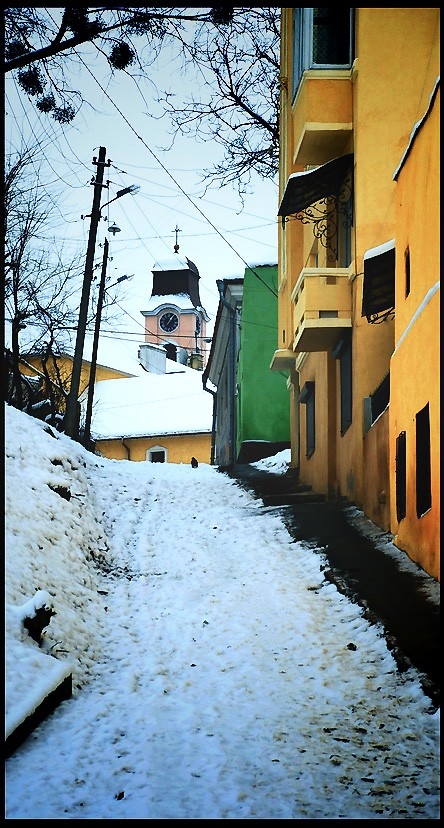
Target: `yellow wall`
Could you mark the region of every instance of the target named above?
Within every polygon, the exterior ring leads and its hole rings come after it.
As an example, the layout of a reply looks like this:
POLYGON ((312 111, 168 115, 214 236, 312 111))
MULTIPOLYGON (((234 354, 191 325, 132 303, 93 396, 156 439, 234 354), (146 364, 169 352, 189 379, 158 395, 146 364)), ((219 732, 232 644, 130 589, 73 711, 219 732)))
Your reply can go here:
POLYGON ((201 463, 210 464, 211 454, 211 434, 192 434, 188 435, 165 435, 141 438, 126 438, 123 445, 121 439, 97 440, 95 447, 100 454, 109 459, 121 460, 128 459, 132 461, 146 461, 148 450, 155 447, 161 447, 167 450, 167 463, 180 463, 189 464, 193 456, 201 463), (129 457, 125 446, 129 448, 129 457))
MULTIPOLYGON (((73 360, 71 356, 67 355, 62 355, 57 357, 56 363, 57 369, 51 357, 47 364, 47 370, 52 381, 59 385, 59 377, 66 394, 68 394, 71 380, 73 360)), ((33 376, 37 376, 42 373, 42 361, 40 356, 25 356, 24 361, 28 364, 20 363, 20 370, 26 375, 33 376), (37 370, 34 372, 28 366, 32 365, 37 370)), ((101 380, 122 378, 130 376, 128 374, 117 370, 99 365, 96 366, 96 382, 101 380)), ((90 370, 90 362, 84 361, 81 368, 79 391, 79 397, 87 387, 89 382, 90 370)), ((62 404, 60 413, 64 413, 64 407, 62 404)))

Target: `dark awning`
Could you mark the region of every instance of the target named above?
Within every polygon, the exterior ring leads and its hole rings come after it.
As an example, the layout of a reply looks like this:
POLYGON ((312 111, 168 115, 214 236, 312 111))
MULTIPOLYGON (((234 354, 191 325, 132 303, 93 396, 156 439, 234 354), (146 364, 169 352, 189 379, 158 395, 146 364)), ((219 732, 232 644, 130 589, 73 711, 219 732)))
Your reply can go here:
POLYGON ((340 193, 343 182, 353 163, 353 154, 348 154, 334 159, 310 171, 294 173, 289 177, 279 209, 278 215, 284 217, 298 213, 318 201, 328 196, 336 196, 340 193))
POLYGON ((394 310, 395 304, 395 241, 391 240, 385 244, 367 251, 364 255, 364 271, 362 316, 366 316, 368 322, 377 321, 381 314, 386 314, 394 310))

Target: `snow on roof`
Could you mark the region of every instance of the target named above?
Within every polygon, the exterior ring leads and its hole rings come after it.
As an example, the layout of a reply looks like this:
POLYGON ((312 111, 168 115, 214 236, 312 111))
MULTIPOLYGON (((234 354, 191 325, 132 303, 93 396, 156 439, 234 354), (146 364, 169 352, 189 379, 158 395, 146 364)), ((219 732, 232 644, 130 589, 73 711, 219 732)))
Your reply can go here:
POLYGON ((438 75, 433 89, 429 97, 428 107, 426 111, 420 120, 416 122, 411 132, 408 143, 400 162, 393 175, 393 180, 396 181, 403 166, 410 152, 417 135, 426 121, 431 110, 434 104, 438 89, 440 86, 440 76, 438 75))
POLYGON ((170 257, 166 257, 160 260, 155 262, 153 266, 152 271, 176 270, 188 269, 188 265, 186 259, 182 258, 177 255, 171 255, 170 257))
POLYGON ((91 431, 94 440, 126 437, 211 432, 213 402, 212 395, 203 389, 201 372, 168 360, 168 369, 166 374, 144 373, 144 377, 125 378, 98 382, 95 387, 91 431))
MULTIPOLYGON (((141 376, 146 373, 139 361, 138 356, 139 347, 143 340, 143 333, 138 340, 131 341, 119 337, 119 332, 114 333, 116 334, 108 335, 101 333, 99 338, 97 360, 97 364, 101 366, 110 368, 134 376, 141 376)), ((86 336, 83 354, 83 359, 91 362, 93 337, 86 336)))
POLYGON ((243 269, 235 271, 223 277, 222 281, 229 281, 241 279, 244 279, 246 268, 251 270, 262 267, 277 267, 277 262, 274 260, 270 262, 262 260, 253 260, 252 262, 246 265, 243 269))
MULTIPOLYGON (((108 334, 101 332, 98 345, 97 364, 133 376, 142 376, 145 372, 138 359, 138 351, 140 346, 144 341, 144 336, 142 328, 141 333, 130 341, 127 335, 121 334, 117 331, 108 334)), ((83 352, 83 360, 90 362, 92 356, 93 336, 86 335, 83 352)), ((60 355, 74 356, 75 342, 75 333, 72 331, 71 342, 66 344, 60 355)), ((11 347, 10 338, 7 334, 9 329, 5 327, 5 346, 11 347)), ((22 355, 26 356, 26 344, 22 350, 22 355)), ((32 322, 27 326, 31 328, 32 322)))
POLYGON ((157 261, 155 263, 152 269, 152 272, 178 270, 191 270, 198 273, 196 265, 186 257, 179 257, 176 253, 170 256, 157 261))
MULTIPOLYGON (((156 294, 148 300, 146 309, 149 311, 157 310, 163 306, 174 307, 181 311, 190 309, 191 301, 190 295, 187 293, 181 293, 179 294, 156 294)), ((145 311, 141 311, 142 315, 145 311)), ((196 310, 193 307, 192 310, 196 310)))
POLYGON ((367 250, 364 253, 364 260, 377 256, 381 255, 386 252, 393 249, 395 246, 395 239, 392 239, 375 247, 367 250))
POLYGON ((277 261, 265 262, 263 260, 255 262, 251 263, 248 265, 248 269, 252 269, 262 267, 277 267, 277 261))

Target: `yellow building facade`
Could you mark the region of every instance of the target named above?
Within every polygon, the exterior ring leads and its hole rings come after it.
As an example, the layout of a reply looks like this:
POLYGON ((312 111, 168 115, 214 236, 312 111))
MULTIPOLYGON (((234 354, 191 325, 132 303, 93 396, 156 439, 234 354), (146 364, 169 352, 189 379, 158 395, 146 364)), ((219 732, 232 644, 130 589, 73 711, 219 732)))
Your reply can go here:
POLYGON ((138 461, 163 462, 189 465, 193 456, 199 463, 210 464, 211 456, 211 433, 206 433, 187 433, 175 435, 157 435, 142 437, 128 437, 124 439, 100 439, 96 441, 96 450, 104 457, 109 459, 138 461))
POLYGON ((282 9, 280 96, 281 152, 280 158, 278 348, 272 361, 272 370, 287 370, 292 431, 292 465, 299 468, 300 480, 330 498, 343 498, 361 508, 374 523, 395 536, 395 544, 432 576, 439 579, 439 108, 439 63, 440 9, 282 9))
MULTIPOLYGON (((71 354, 61 353, 56 356, 51 355, 47 361, 44 368, 41 354, 30 354, 24 355, 20 362, 20 370, 23 375, 36 379, 40 378, 44 386, 49 382, 56 397, 58 413, 63 415, 65 411, 66 396, 69 392, 72 374, 73 358, 71 354)), ((95 371, 96 382, 103 380, 122 378, 132 376, 124 371, 97 364, 95 371)), ((88 389, 91 371, 91 363, 86 360, 82 360, 79 388, 79 397, 88 389)))
MULTIPOLYGON (((188 431, 174 434, 154 433, 143 435, 97 439, 94 444, 95 451, 106 459, 190 464, 191 458, 195 457, 199 463, 210 464, 212 436, 210 426, 206 432, 188 431)), ((60 354, 55 358, 51 357, 46 366, 46 372, 55 388, 61 387, 64 391, 57 400, 60 404, 57 412, 64 414, 64 397, 69 391, 72 372, 72 356, 68 354, 60 354)), ((29 354, 20 364, 20 370, 26 376, 44 379, 45 375, 43 369, 41 356, 29 354)), ((133 375, 124 371, 97 364, 95 374, 97 382, 129 378, 133 375)), ((83 360, 80 381, 80 397, 87 392, 90 375, 91 362, 83 360)), ((122 423, 123 431, 126 423, 122 423)))

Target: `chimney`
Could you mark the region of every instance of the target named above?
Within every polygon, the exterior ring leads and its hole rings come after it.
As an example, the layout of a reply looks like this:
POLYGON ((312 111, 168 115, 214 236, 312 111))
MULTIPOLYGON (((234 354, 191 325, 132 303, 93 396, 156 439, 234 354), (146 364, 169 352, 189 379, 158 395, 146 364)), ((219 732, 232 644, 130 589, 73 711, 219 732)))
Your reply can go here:
POLYGON ((166 374, 166 351, 163 347, 150 343, 144 343, 139 346, 138 357, 141 366, 147 371, 156 374, 166 374))

